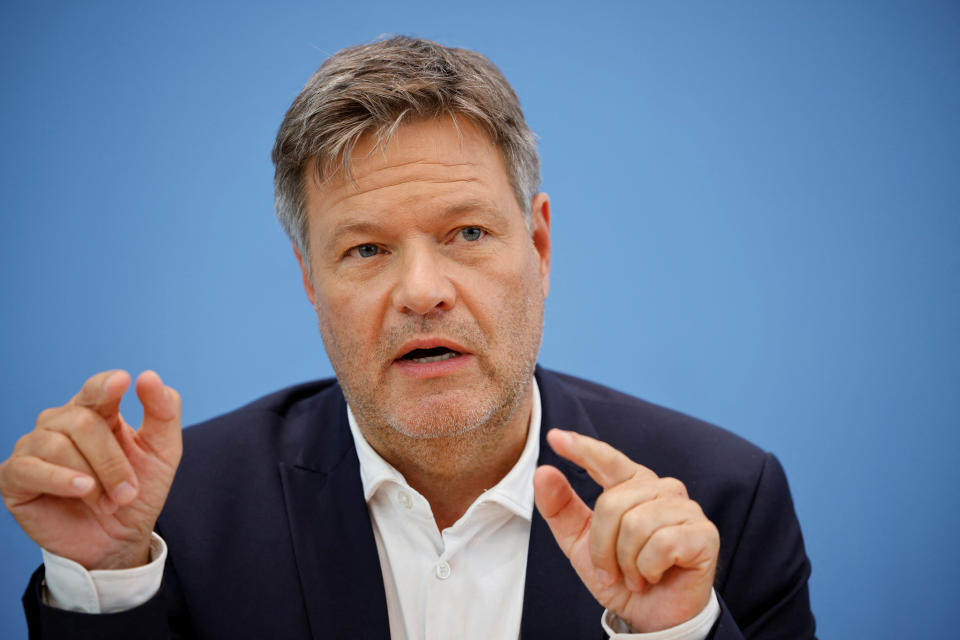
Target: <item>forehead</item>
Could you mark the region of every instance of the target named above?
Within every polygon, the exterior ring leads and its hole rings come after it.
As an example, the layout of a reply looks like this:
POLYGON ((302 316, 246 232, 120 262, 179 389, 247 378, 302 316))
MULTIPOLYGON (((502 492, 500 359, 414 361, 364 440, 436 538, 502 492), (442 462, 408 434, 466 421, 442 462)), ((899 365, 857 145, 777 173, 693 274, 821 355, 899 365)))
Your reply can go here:
POLYGON ((315 165, 306 167, 306 203, 311 227, 316 223, 330 222, 342 215, 427 206, 461 206, 463 202, 483 203, 500 208, 509 205, 504 199, 516 204, 501 154, 485 134, 467 118, 446 118, 402 124, 384 144, 375 135, 367 134, 359 140, 351 156, 349 179, 341 172, 320 182, 315 165))

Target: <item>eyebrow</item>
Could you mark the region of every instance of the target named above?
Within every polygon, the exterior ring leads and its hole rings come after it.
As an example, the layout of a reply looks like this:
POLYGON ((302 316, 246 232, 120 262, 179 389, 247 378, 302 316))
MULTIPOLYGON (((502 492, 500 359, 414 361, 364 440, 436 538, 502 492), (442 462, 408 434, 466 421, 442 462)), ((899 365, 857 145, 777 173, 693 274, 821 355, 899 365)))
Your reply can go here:
MULTIPOLYGON (((490 203, 482 200, 470 199, 454 203, 442 210, 436 217, 445 218, 455 218, 471 212, 477 212, 493 218, 498 222, 502 222, 505 218, 504 214, 490 203)), ((382 231, 385 225, 379 222, 364 220, 360 219, 348 221, 338 226, 328 237, 327 247, 336 247, 344 236, 355 235, 370 234, 382 231)))
POLYGON ((381 225, 372 222, 362 221, 351 221, 338 226, 328 237, 326 244, 328 248, 336 247, 339 243, 341 238, 353 234, 367 234, 374 233, 380 229, 381 225))
POLYGON ((479 212, 492 217, 496 218, 501 221, 505 218, 501 210, 494 206, 489 202, 477 199, 468 199, 453 204, 443 210, 441 214, 444 218, 454 217, 472 212, 479 212))

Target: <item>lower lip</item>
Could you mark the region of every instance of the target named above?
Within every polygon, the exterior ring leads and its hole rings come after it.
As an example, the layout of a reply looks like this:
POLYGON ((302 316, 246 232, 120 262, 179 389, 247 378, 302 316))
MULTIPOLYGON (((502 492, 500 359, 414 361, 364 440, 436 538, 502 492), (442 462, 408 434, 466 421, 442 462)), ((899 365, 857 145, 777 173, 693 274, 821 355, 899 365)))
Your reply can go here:
POLYGON ((460 354, 456 356, 442 361, 423 363, 418 363, 411 360, 398 359, 393 362, 393 367, 397 368, 403 375, 415 378, 430 378, 439 377, 452 374, 469 364, 473 357, 471 354, 460 354))

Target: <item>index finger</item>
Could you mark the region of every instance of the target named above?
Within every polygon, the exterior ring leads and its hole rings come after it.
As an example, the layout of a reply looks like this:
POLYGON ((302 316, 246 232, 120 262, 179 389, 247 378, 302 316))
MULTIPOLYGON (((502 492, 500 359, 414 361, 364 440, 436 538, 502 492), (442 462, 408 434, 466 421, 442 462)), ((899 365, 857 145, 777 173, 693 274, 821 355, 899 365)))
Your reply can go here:
POLYGON ((71 400, 71 404, 91 409, 105 419, 113 429, 117 426, 120 402, 130 382, 130 375, 124 370, 109 370, 97 374, 89 378, 78 393, 71 400))
POLYGON ((658 477, 653 471, 633 461, 623 453, 606 443, 578 433, 554 428, 547 433, 547 440, 557 454, 584 468, 593 480, 606 490, 640 474, 654 480, 658 477))

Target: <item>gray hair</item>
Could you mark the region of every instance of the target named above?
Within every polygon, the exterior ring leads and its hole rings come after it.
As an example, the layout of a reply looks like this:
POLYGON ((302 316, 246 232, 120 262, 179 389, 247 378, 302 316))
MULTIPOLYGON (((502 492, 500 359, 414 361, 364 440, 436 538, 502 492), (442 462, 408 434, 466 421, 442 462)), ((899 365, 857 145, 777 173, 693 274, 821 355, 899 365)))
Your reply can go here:
POLYGON ((486 133, 502 154, 510 183, 529 227, 532 201, 540 184, 540 166, 535 135, 527 126, 517 96, 499 69, 483 55, 469 50, 449 48, 424 39, 398 36, 378 42, 345 48, 327 59, 309 80, 286 113, 271 153, 275 168, 274 185, 276 214, 285 232, 306 259, 309 255, 305 201, 305 172, 311 160, 315 162, 318 178, 322 181, 340 171, 350 179, 350 158, 357 141, 368 132, 378 136, 378 146, 386 143, 402 121, 451 116, 455 123, 458 115, 466 117, 486 133))

